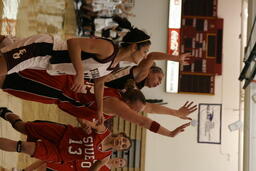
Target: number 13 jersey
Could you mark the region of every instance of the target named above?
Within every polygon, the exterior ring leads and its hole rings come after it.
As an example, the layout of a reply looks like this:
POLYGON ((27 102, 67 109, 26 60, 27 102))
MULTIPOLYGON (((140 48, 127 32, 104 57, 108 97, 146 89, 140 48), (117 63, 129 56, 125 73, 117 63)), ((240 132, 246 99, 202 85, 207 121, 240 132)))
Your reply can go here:
POLYGON ((84 164, 88 166, 88 168, 97 160, 101 160, 108 156, 112 155, 112 150, 104 151, 102 151, 102 147, 101 143, 102 143, 104 139, 111 135, 111 132, 107 129, 102 133, 97 133, 94 131, 90 134, 89 135, 85 134, 85 133, 82 128, 73 127, 69 125, 68 126, 64 135, 59 145, 60 154, 63 160, 64 161, 83 160, 87 161, 84 164))

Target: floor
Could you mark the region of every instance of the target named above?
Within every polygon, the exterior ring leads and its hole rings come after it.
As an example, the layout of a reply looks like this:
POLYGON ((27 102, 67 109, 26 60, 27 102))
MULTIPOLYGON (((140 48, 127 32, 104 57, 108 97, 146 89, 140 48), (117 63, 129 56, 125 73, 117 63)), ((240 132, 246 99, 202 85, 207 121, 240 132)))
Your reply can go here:
MULTIPOLYGON (((72 1, 54 0, 39 0, 35 1, 31 0, 1 0, 0 5, 0 13, 1 17, 0 22, 1 34, 12 34, 22 38, 33 34, 49 32, 53 34, 57 33, 64 37, 69 37, 75 35, 75 25, 73 5, 72 1), (15 16, 16 11, 18 16, 16 20, 15 16)), ((63 123, 67 123, 77 125, 75 118, 61 111, 54 105, 46 105, 22 100, 7 94, 0 90, 0 106, 6 106, 22 117, 24 121, 34 120, 37 119, 55 121, 63 123)), ((4 170, 9 170, 12 168, 23 168, 33 161, 31 158, 24 155, 17 155, 17 153, 8 153, 0 151, 0 168, 6 168, 4 170)), ((6 121, 0 119, 0 137, 6 137, 15 140, 24 139, 25 137, 16 132, 6 121)))

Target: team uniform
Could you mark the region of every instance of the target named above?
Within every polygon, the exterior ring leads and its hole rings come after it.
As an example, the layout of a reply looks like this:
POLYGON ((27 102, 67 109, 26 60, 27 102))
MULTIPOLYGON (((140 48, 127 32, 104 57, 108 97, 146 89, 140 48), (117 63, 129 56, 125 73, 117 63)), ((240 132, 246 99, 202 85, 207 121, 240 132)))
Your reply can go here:
MULTIPOLYGON (((91 121, 97 117, 95 112, 97 108, 96 103, 95 97, 93 93, 93 87, 91 83, 85 82, 87 89, 86 93, 76 93, 70 90, 70 87, 73 81, 73 76, 67 75, 51 76, 42 70, 26 70, 19 73, 15 73, 10 75, 7 75, 3 86, 3 90, 8 93, 26 100, 34 101, 49 104, 56 104, 62 110, 76 117, 83 118, 91 121)), ((105 88, 104 93, 104 98, 113 97, 121 98, 119 91, 114 89, 109 88, 105 88)), ((113 118, 113 116, 105 114, 105 119, 113 118)))
POLYGON ((35 153, 31 156, 39 159, 43 161, 52 162, 66 163, 71 162, 78 160, 85 160, 84 166, 90 168, 93 163, 97 160, 101 160, 108 156, 112 155, 112 150, 102 151, 101 142, 103 142, 105 138, 111 135, 110 131, 106 129, 103 133, 99 133, 93 132, 91 134, 87 135, 82 128, 74 127, 70 125, 64 125, 52 123, 30 122, 26 122, 25 126, 27 137, 27 141, 31 141, 36 143, 35 153))
MULTIPOLYGON (((132 66, 134 67, 129 67, 125 69, 129 71, 125 73, 127 74, 126 75, 122 75, 114 80, 105 83, 105 86, 116 89, 121 89, 119 90, 125 89, 125 88, 127 81, 131 80, 135 80, 134 76, 133 71, 136 66, 132 66)), ((142 89, 145 85, 146 78, 140 82, 136 83, 136 86, 138 89, 142 89)), ((122 70, 119 70, 119 72, 122 72, 122 70)))
MULTIPOLYGON (((46 34, 39 34, 15 41, 12 42, 0 49, 1 55, 5 58, 7 65, 8 74, 21 71, 29 68, 30 69, 47 70, 48 73, 52 75, 75 75, 76 72, 70 59, 67 44, 67 40, 63 40, 57 36, 53 36, 46 34)), ((93 79, 102 77, 109 74, 118 67, 111 67, 112 64, 119 50, 118 46, 108 39, 103 39, 111 42, 114 48, 113 54, 105 59, 98 59, 96 54, 81 51, 81 57, 84 69, 85 78, 89 79, 93 79)))

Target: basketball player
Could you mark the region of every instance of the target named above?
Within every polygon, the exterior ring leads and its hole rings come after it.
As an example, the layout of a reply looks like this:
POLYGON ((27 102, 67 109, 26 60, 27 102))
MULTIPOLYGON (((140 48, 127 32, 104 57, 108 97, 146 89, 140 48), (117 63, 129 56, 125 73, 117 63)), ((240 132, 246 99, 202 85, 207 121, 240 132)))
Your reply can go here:
MULTIPOLYGON (((89 91, 85 94, 72 92, 66 85, 71 82, 72 76, 68 76, 64 75, 60 76, 50 76, 44 71, 29 71, 27 70, 15 75, 20 75, 20 77, 11 77, 14 75, 7 75, 3 89, 3 90, 20 98, 49 104, 53 103, 57 104, 59 108, 74 116, 91 120, 96 117, 94 110, 96 109, 94 95, 89 91), (22 84, 18 83, 22 82, 22 84)), ((187 116, 196 110, 196 105, 192 106, 193 102, 190 103, 186 102, 179 110, 175 110, 156 104, 146 104, 144 95, 139 90, 131 89, 125 92, 121 92, 109 88, 105 90, 104 105, 104 113, 110 118, 117 115, 131 122, 139 125, 156 133, 172 137, 176 135, 176 131, 181 130, 182 126, 175 131, 170 131, 164 128, 158 123, 148 118, 137 113, 137 112, 144 111, 148 113, 155 113, 173 115, 183 119, 187 119, 192 120, 187 116)), ((185 124, 185 127, 189 125, 185 124)))
MULTIPOLYGON (((160 83, 155 82, 154 79, 149 79, 149 78, 154 78, 153 75, 156 75, 156 73, 152 74, 148 74, 148 70, 149 69, 145 68, 152 64, 154 59, 163 60, 161 59, 177 60, 181 59, 186 58, 189 54, 185 54, 181 55, 181 58, 179 58, 175 56, 168 55, 158 52, 154 52, 149 55, 149 59, 145 62, 143 62, 142 67, 146 69, 137 69, 137 74, 138 76, 136 81, 138 81, 145 78, 146 75, 149 75, 147 80, 153 80, 153 82, 154 86, 155 85, 160 83), (153 76, 151 77, 149 76, 151 75, 153 76)), ((103 114, 102 112, 103 108, 103 104, 102 100, 103 96, 103 84, 105 79, 109 79, 107 78, 112 76, 110 75, 108 77, 98 78, 102 76, 97 76, 97 79, 95 81, 94 87, 96 91, 95 90, 95 94, 97 105, 97 112, 98 122, 101 123, 103 122, 103 114)), ((139 36, 141 34, 143 38, 151 38, 145 34, 146 33, 139 31, 141 30, 131 28, 131 31, 123 38, 127 41, 122 44, 122 46, 126 51, 121 51, 120 49, 117 55, 117 53, 111 56, 117 56, 116 58, 120 57, 120 54, 124 56, 125 56, 125 52, 126 52, 128 47, 132 47, 131 44, 131 39, 135 35, 139 36)), ((138 50, 139 48, 141 53, 137 53, 138 55, 135 53, 137 50, 134 51, 134 53, 128 53, 135 60, 131 60, 135 63, 138 63, 140 60, 140 56, 145 56, 148 51, 149 45, 150 47, 150 43, 149 39, 144 39, 146 40, 140 40, 134 43, 134 41, 132 44, 136 45, 138 50), (142 50, 140 49, 144 49, 144 51, 142 50)), ((20 46, 27 43, 31 41, 34 42, 37 37, 33 36, 29 38, 22 41, 23 40, 18 40, 11 44, 6 43, 4 48, 1 49, 1 51, 6 51, 6 55, 8 56, 9 54, 9 57, 4 59, 12 59, 10 55, 11 53, 12 55, 12 51, 11 49, 17 47, 15 46, 20 46)), ((65 55, 64 51, 53 51, 55 50, 51 51, 51 54, 56 56, 45 57, 43 58, 47 60, 47 62, 53 60, 58 63, 59 60, 63 62, 62 57, 61 59, 58 55, 65 55)), ((57 68, 62 70, 55 71, 51 72, 53 71, 46 70, 52 74, 58 74, 61 72, 66 74, 75 74, 70 72, 66 73, 66 71, 65 70, 69 67, 63 67, 67 65, 65 64, 60 64, 62 65, 56 64, 52 64, 57 68)), ((61 41, 50 38, 49 39, 49 34, 48 36, 49 42, 43 44, 49 45, 54 47, 55 43, 56 44, 60 46, 59 48, 63 48, 62 46, 66 47, 66 43, 65 41, 61 41), (52 40, 53 44, 50 43, 52 40)), ((74 83, 71 87, 71 89, 75 90, 76 92, 79 91, 79 93, 82 89, 81 85, 80 87, 74 88, 74 83)), ((42 44, 40 39, 45 39, 43 35, 39 36, 38 35, 38 40, 41 48, 41 44, 42 44)), ((75 84, 78 83, 77 80, 77 75, 73 81, 75 84)), ((99 66, 102 66, 102 60, 100 64, 96 66, 97 70, 99 69, 99 66)), ((81 49, 77 49, 75 47, 71 46, 72 47, 79 51, 83 51, 82 47, 81 49)), ((39 58, 34 58, 42 62, 41 57, 37 57, 39 58)), ((97 55, 93 57, 94 62, 96 61, 97 63, 96 57, 97 55)), ((108 69, 109 71, 109 67, 111 68, 113 61, 112 61, 110 67, 107 63, 108 69)), ((161 73, 158 80, 159 81, 163 76, 161 73)), ((74 49, 72 53, 70 51, 70 55, 72 56, 71 54, 75 53, 74 49)), ((95 53, 93 54, 88 53, 86 55, 91 55, 95 55, 95 53)), ((31 46, 29 45, 30 46, 26 46, 25 50, 31 46)), ((20 63, 24 63, 22 58, 20 63)), ((16 72, 20 70, 14 70, 13 72, 16 72)), ((96 77, 86 77, 89 78, 96 78, 96 77)), ((17 53, 17 49, 13 50, 17 53)), ((84 50, 84 51, 88 50, 89 51, 91 50, 89 49, 84 50)), ((36 66, 36 68, 40 67, 42 66, 36 66)), ((43 50, 44 49, 38 49, 40 50, 38 51, 43 50)), ((32 55, 33 59, 34 59, 33 53, 32 55)), ((15 62, 16 58, 15 56, 14 60, 15 62)), ((1 64, 1 58, 0 60, 0 66, 1 64)), ((116 60, 118 61, 116 64, 121 60, 116 60)), ((71 39, 66 42, 73 40, 71 39)), ((67 50, 71 51, 70 48, 67 50)), ((68 55, 66 58, 69 59, 68 55)), ((136 74, 136 68, 135 70, 134 68, 135 72, 136 74)), ((80 44, 83 41, 81 40, 80 44)), ((37 54, 39 52, 37 51, 36 51, 37 54)), ((126 54, 126 58, 128 57, 126 54)), ((105 59, 104 57, 104 61, 106 61, 105 59)), ((8 65, 8 61, 4 61, 7 62, 8 65)), ((23 66, 21 65, 19 64, 19 66, 23 66)), ((20 59, 20 56, 19 58, 16 59, 20 59)), ((89 61, 88 63, 85 64, 89 64, 89 61)), ((93 70, 92 68, 89 69, 93 70)), ((67 62, 67 61, 68 60, 64 61, 67 62)), ((10 73, 12 73, 11 72, 7 72, 10 73)), ((90 75, 93 76, 93 74, 90 75)), ((88 39, 91 40, 93 39, 88 39)), ((77 43, 79 42, 78 40, 77 43)), ((75 55, 78 56, 80 55, 75 55)), ((25 60, 28 61, 30 60, 25 60)), ((130 60, 125 60, 128 61, 130 60)), ((33 62, 36 63, 38 62, 33 62)), ((79 84, 82 85, 84 84, 79 84)))
MULTIPOLYGON (((101 160, 99 160, 92 164, 92 167, 88 168, 86 160, 78 160, 66 163, 63 163, 49 162, 38 160, 33 163, 29 166, 24 169, 21 170, 24 171, 32 171, 36 169, 40 171, 46 171, 44 170, 51 171, 85 171, 90 169, 92 171, 110 171, 112 167, 113 168, 121 168, 125 166, 127 162, 125 159, 121 158, 111 158, 110 160, 110 156, 107 156, 107 157, 101 160)), ((91 134, 92 133, 92 129, 90 125, 91 124, 86 121, 87 120, 77 119, 81 126, 87 134, 91 134)), ((41 121, 36 121, 39 122, 41 121)))
POLYGON ((8 109, 3 106, 0 110, 0 117, 10 122, 14 129, 23 134, 27 135, 27 141, 15 141, 4 138, 0 138, 0 149, 5 151, 14 152, 21 152, 29 155, 40 160, 48 162, 64 163, 71 162, 77 160, 84 160, 83 165, 89 169, 96 160, 101 160, 111 155, 113 150, 124 150, 129 149, 131 145, 131 141, 124 133, 120 133, 116 135, 111 133, 104 125, 96 125, 95 123, 88 121, 84 121, 87 125, 95 130, 88 134, 88 131, 83 129, 83 127, 74 127, 70 125, 66 125, 48 122, 24 122, 15 114, 8 109))
POLYGON ((56 36, 52 36, 47 34, 36 35, 26 38, 18 40, 0 49, 0 75, 3 75, 21 71, 25 69, 30 68, 45 70, 52 75, 75 75, 71 89, 76 92, 81 92, 84 82, 84 77, 88 79, 94 79, 95 85, 95 94, 97 101, 97 109, 98 121, 102 123, 103 117, 103 106, 102 102, 105 76, 109 75, 113 70, 117 68, 120 61, 128 61, 134 63, 138 63, 145 57, 150 47, 150 36, 138 29, 131 27, 129 32, 124 36, 123 41, 120 47, 109 40, 98 38, 74 38, 67 40, 63 40, 56 36))

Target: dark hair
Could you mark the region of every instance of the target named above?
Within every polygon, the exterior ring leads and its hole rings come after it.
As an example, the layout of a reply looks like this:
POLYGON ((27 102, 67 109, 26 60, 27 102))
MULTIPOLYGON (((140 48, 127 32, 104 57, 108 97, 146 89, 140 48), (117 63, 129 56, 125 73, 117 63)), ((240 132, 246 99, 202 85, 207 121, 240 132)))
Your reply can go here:
POLYGON ((121 95, 123 99, 131 102, 132 103, 138 101, 142 102, 144 104, 146 103, 146 99, 144 95, 140 90, 134 88, 130 88, 128 86, 125 90, 125 92, 121 92, 121 95))
POLYGON ((119 30, 123 28, 131 30, 132 28, 132 26, 130 22, 127 18, 118 16, 119 15, 114 15, 112 18, 112 20, 118 24, 118 26, 117 30, 119 30))
POLYGON ((125 138, 127 138, 130 143, 130 146, 126 149, 122 150, 124 151, 125 150, 129 150, 130 149, 132 145, 132 141, 131 138, 126 135, 126 133, 122 132, 120 132, 116 134, 112 134, 112 137, 118 137, 120 135, 125 138))
POLYGON ((137 49, 140 50, 141 47, 146 46, 151 44, 150 37, 149 35, 148 35, 143 31, 136 28, 131 28, 129 32, 124 36, 122 40, 121 47, 125 47, 124 48, 129 46, 134 43, 138 44, 137 45, 137 49))
POLYGON ((163 69, 157 66, 152 66, 150 69, 151 72, 156 73, 160 73, 164 74, 163 70, 161 70, 163 69))

